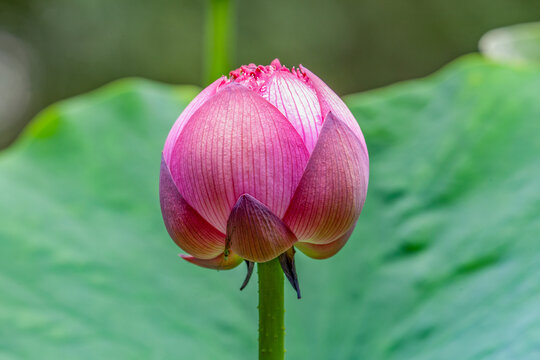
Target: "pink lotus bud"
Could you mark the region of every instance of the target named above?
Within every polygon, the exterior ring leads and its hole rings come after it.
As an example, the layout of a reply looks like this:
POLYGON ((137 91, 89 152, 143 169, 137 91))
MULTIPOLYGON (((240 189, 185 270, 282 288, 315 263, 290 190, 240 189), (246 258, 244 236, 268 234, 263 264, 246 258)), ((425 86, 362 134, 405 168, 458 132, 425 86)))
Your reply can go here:
POLYGON ((163 152, 160 180, 160 201, 166 228, 175 242, 189 254, 185 259, 201 266, 218 269, 233 268, 244 259, 250 262, 265 262, 284 254, 282 265, 292 258, 295 246, 312 258, 328 258, 341 249, 350 236, 364 204, 368 185, 369 163, 367 148, 360 127, 342 100, 320 79, 304 67, 287 69, 277 59, 267 66, 248 65, 231 72, 229 78, 222 77, 207 87, 190 103, 177 120, 167 138, 163 152))

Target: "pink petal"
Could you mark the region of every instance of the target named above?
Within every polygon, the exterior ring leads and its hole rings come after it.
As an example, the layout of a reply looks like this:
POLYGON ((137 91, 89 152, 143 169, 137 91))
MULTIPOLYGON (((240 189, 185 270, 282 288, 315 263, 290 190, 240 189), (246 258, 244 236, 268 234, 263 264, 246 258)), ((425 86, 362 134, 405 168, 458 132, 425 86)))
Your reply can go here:
POLYGON ((280 217, 284 214, 301 177, 309 155, 301 139, 293 127, 277 109, 261 97, 242 85, 232 83, 219 90, 217 94, 200 107, 195 113, 180 135, 171 158, 170 169, 182 195, 205 219, 219 230, 225 232, 229 214, 240 195, 248 193, 263 202, 275 214, 280 217))
POLYGON ((293 233, 287 227, 287 226, 262 203, 250 195, 244 194, 239 198, 230 215, 227 226, 227 239, 231 249, 245 259, 255 262, 265 262, 273 259, 289 249, 297 240, 293 233))
POLYGON ((196 96, 184 110, 174 124, 167 137, 163 151, 164 158, 167 163, 170 164, 170 160, 171 154, 177 139, 186 124, 196 110, 205 102, 217 92, 219 85, 226 81, 226 77, 223 76, 208 86, 196 96))
POLYGON ((321 108, 315 91, 303 80, 287 71, 276 71, 269 79, 264 87, 265 91, 261 91, 261 95, 277 108, 291 123, 295 128, 303 140, 309 153, 313 151, 322 126, 321 108))
POLYGON ((360 128, 356 120, 348 108, 338 95, 319 78, 309 70, 301 65, 300 66, 301 71, 305 73, 309 79, 309 83, 313 88, 317 94, 321 107, 323 119, 330 111, 336 117, 342 121, 348 126, 361 142, 362 148, 367 157, 368 152, 364 137, 360 128))
POLYGON ((326 259, 334 255, 344 247, 351 235, 354 229, 354 225, 350 230, 336 240, 332 241, 331 243, 325 244, 315 244, 303 242, 297 242, 294 246, 306 255, 312 258, 317 259, 326 259))
POLYGON ((368 181, 368 169, 367 156, 362 150, 362 144, 348 126, 329 113, 324 122, 319 139, 308 163, 306 169, 284 218, 285 222, 300 241, 307 241, 319 244, 329 243, 345 233, 356 223, 362 209, 366 196, 368 181))
POLYGON ((163 219, 168 232, 171 237, 177 245, 190 254, 202 259, 211 259, 224 252, 225 246, 225 235, 217 230, 201 217, 184 199, 180 194, 172 178, 169 170, 162 156, 160 176, 160 200, 163 219))
POLYGON ((191 256, 180 254, 179 256, 185 260, 193 264, 206 268, 218 270, 227 270, 232 269, 239 265, 244 259, 233 253, 231 251, 227 257, 223 254, 211 259, 201 259, 191 256))

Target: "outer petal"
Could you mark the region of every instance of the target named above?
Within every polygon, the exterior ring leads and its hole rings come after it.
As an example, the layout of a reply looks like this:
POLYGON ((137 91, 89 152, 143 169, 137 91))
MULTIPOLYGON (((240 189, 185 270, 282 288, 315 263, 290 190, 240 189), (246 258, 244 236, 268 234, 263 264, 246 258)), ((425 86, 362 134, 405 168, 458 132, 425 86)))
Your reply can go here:
POLYGON ((231 251, 227 257, 223 254, 211 259, 201 259, 191 256, 180 254, 179 256, 185 260, 193 264, 203 267, 218 270, 228 270, 234 268, 240 264, 244 259, 233 253, 231 251))
POLYGON ((280 217, 284 214, 301 177, 309 155, 299 135, 283 115, 273 106, 261 97, 242 85, 232 83, 222 88, 196 111, 180 135, 171 158, 170 169, 182 195, 205 219, 219 230, 225 232, 230 211, 241 194, 248 193, 260 200, 275 214, 280 217))
POLYGON ((163 157, 162 156, 160 175, 160 200, 162 213, 165 225, 169 234, 176 244, 185 251, 201 259, 211 259, 224 252, 225 246, 225 235, 217 230, 199 215, 184 199, 180 194, 173 180, 163 157))
POLYGON ((353 227, 343 235, 330 243, 326 244, 315 244, 303 242, 299 242, 294 245, 301 251, 306 255, 312 258, 317 259, 326 259, 334 255, 343 248, 346 243, 354 230, 354 227, 353 227))
POLYGON ((313 151, 322 126, 321 108, 315 91, 302 80, 296 76, 287 71, 276 71, 265 85, 267 90, 260 94, 281 111, 295 128, 303 140, 309 153, 313 151))
POLYGON ((167 163, 170 164, 170 159, 173 148, 179 135, 190 118, 197 109, 205 102, 217 92, 217 88, 224 82, 225 82, 227 77, 223 76, 208 86, 196 96, 184 110, 174 124, 166 140, 163 152, 164 157, 167 163))
POLYGON ((368 172, 367 157, 362 150, 362 144, 348 126, 329 113, 326 118, 318 141, 309 161, 303 176, 283 220, 295 234, 299 241, 305 241, 320 244, 325 244, 330 242, 347 232, 356 222, 361 211, 366 197, 368 181, 368 172))
POLYGON ((248 194, 244 194, 239 198, 230 215, 227 226, 227 239, 231 249, 245 259, 255 262, 265 262, 273 259, 290 248, 297 240, 294 235, 285 224, 262 203, 248 194))
POLYGON ((320 102, 322 115, 324 118, 330 111, 336 117, 345 123, 353 132, 357 136, 361 143, 363 151, 368 155, 367 148, 363 134, 356 120, 348 108, 338 95, 319 78, 309 70, 301 65, 300 68, 307 76, 310 84, 316 92, 320 102))

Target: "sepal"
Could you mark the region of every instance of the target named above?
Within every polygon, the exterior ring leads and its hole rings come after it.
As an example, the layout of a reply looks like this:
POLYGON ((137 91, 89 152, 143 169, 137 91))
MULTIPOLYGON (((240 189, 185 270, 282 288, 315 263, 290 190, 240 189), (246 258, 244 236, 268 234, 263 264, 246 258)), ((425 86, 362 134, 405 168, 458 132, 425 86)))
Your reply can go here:
POLYGON ((294 247, 291 248, 279 256, 279 260, 283 271, 293 288, 297 294, 297 298, 300 299, 301 295, 295 264, 295 258, 294 260, 295 252, 294 247))

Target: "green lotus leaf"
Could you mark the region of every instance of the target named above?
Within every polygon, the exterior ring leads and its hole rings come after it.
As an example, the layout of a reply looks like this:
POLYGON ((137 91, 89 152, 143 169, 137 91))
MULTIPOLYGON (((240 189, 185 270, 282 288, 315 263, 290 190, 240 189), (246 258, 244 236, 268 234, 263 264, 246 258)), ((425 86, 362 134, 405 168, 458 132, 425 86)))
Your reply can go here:
MULTIPOLYGON (((540 216, 540 68, 499 64, 474 56, 462 58, 432 76, 365 93, 348 96, 346 100, 363 129, 370 150, 371 174, 367 201, 356 230, 344 249, 330 260, 316 261, 297 253, 297 265, 304 299, 297 300, 291 288, 286 287, 286 346, 288 359, 466 359, 537 359, 540 355, 540 216)), ((0 359, 255 359, 257 343, 256 281, 243 292, 238 290, 245 274, 244 267, 220 272, 199 268, 181 260, 162 223, 158 197, 158 178, 162 145, 171 125, 199 89, 131 79, 117 82, 91 93, 54 105, 42 112, 14 145, 0 154, 0 359)))

